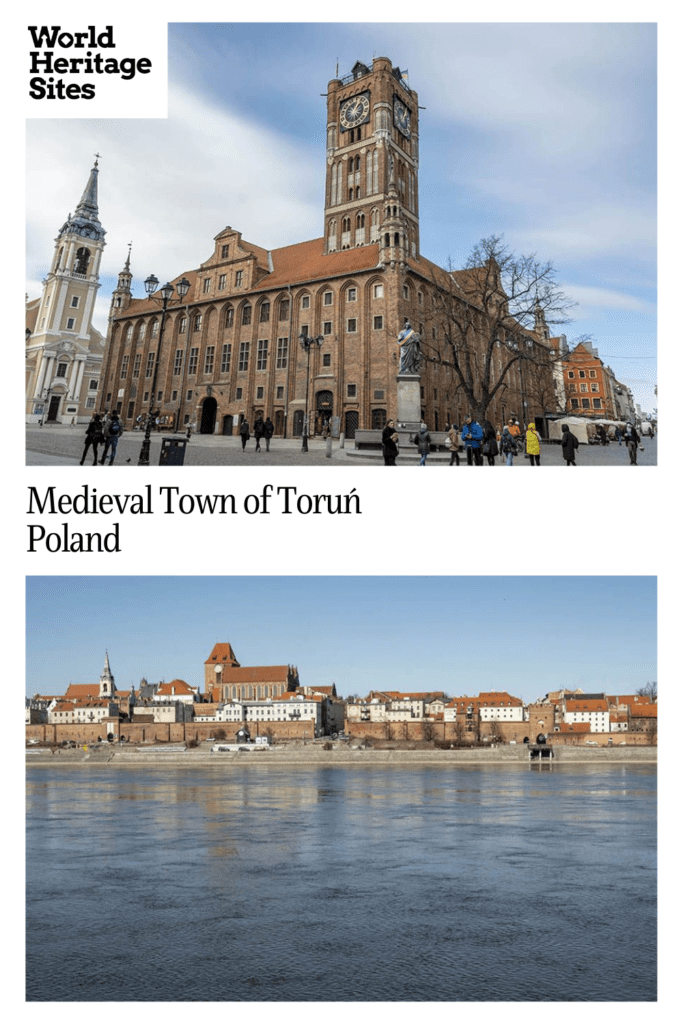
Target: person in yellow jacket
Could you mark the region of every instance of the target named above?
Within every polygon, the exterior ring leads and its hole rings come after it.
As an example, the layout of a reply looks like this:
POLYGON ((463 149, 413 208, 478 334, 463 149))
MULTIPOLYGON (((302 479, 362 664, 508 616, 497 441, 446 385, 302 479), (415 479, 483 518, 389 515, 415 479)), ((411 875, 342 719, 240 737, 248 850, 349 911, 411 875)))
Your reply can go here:
POLYGON ((530 423, 527 427, 526 436, 526 452, 530 460, 530 466, 540 466, 540 436, 535 427, 535 425, 530 423))

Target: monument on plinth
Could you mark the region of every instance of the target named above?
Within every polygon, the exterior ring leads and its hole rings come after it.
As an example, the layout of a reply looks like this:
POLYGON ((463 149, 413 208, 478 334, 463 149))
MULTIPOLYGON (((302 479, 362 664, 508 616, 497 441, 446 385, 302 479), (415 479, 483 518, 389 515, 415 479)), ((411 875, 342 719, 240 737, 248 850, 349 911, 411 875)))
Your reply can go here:
POLYGON ((423 359, 420 347, 420 336, 406 319, 404 327, 396 339, 400 349, 400 362, 397 377, 397 431, 400 445, 407 445, 420 428, 421 418, 420 370, 423 359))

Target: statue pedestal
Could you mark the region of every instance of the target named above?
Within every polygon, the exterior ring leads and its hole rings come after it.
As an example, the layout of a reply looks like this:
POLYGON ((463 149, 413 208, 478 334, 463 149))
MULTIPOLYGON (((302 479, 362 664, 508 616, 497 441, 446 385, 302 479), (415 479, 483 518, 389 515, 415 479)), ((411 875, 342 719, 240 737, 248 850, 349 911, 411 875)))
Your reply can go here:
POLYGON ((412 373, 405 373, 397 375, 397 420, 396 431, 399 436, 399 449, 405 449, 410 448, 412 439, 419 430, 421 419, 420 375, 412 373))
POLYGON ((420 374, 398 374, 397 379, 397 424, 399 435, 403 429, 415 433, 419 428, 421 420, 420 374))

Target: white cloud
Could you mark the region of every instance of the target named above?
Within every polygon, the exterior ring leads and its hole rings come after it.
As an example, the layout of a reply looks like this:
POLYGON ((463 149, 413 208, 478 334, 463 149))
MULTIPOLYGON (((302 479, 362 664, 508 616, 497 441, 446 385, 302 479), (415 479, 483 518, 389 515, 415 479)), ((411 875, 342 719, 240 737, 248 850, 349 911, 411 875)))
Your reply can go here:
MULTIPOLYGON (((579 285, 569 282, 563 284, 563 290, 577 303, 582 317, 589 310, 594 317, 596 311, 611 310, 645 313, 652 315, 656 312, 656 306, 652 303, 642 299, 631 293, 603 288, 579 285)), ((575 312, 575 316, 580 315, 575 312)))
MULTIPOLYGON (((99 215, 107 234, 101 275, 115 277, 125 261, 129 242, 133 243, 131 266, 139 281, 153 271, 161 281, 197 266, 212 254, 214 236, 228 224, 243 232, 245 239, 268 248, 323 234, 321 191, 322 159, 316 161, 285 137, 249 122, 232 111, 212 106, 192 91, 176 89, 169 105, 173 113, 167 120, 115 121, 33 121, 27 125, 27 167, 28 275, 32 283, 46 271, 52 254, 52 243, 68 212, 74 210, 86 184, 94 152, 101 152, 99 182, 99 215)), ((110 297, 100 294, 97 312, 106 316, 110 297)))

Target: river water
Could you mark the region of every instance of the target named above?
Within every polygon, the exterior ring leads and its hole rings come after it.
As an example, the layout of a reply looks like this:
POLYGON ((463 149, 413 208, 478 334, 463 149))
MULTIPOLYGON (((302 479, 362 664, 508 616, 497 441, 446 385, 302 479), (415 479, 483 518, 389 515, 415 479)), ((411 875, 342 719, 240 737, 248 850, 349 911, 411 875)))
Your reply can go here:
POLYGON ((656 999, 656 769, 646 765, 271 768, 230 764, 207 768, 29 768, 27 786, 27 1000, 36 1001, 644 1001, 656 999))

